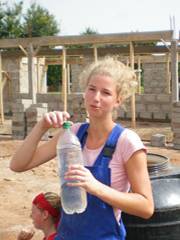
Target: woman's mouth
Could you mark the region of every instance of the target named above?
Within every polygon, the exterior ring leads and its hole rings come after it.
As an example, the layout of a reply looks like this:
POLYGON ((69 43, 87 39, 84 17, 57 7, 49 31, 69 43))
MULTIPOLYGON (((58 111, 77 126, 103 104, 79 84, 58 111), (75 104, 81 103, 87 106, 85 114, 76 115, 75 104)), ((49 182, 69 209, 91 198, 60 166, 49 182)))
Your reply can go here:
POLYGON ((100 109, 100 107, 95 105, 91 105, 90 107, 94 109, 100 109))

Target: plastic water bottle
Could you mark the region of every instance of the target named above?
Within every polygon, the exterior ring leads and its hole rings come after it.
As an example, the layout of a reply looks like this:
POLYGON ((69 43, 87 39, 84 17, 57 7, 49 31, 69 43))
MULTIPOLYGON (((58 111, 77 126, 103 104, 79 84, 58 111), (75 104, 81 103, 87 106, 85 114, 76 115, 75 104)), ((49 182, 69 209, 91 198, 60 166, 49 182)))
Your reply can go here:
POLYGON ((62 209, 68 214, 81 213, 86 210, 87 204, 87 196, 86 192, 83 188, 79 187, 75 187, 67 186, 68 181, 64 179, 64 175, 67 170, 69 165, 75 164, 79 164, 84 165, 83 157, 82 155, 81 146, 78 138, 77 137, 70 129, 71 124, 69 122, 65 122, 63 125, 64 132, 60 135, 57 145, 57 152, 59 167, 60 186, 62 209))

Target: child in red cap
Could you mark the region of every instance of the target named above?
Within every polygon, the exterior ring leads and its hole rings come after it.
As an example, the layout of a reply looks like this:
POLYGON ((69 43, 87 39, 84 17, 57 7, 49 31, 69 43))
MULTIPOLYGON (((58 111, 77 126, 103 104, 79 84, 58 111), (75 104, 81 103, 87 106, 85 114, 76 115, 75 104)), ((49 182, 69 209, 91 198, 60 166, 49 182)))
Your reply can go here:
MULTIPOLYGON (((32 208, 31 217, 33 221, 33 223, 36 229, 40 229, 44 233, 44 237, 43 240, 54 240, 55 236, 56 236, 57 226, 60 218, 61 208, 61 204, 60 197, 56 193, 50 192, 46 192, 45 194, 43 193, 38 194, 33 200, 32 203, 32 208)), ((33 237, 34 233, 35 232, 31 229, 32 230, 23 230, 19 233, 18 238, 18 240, 29 240, 33 237)))

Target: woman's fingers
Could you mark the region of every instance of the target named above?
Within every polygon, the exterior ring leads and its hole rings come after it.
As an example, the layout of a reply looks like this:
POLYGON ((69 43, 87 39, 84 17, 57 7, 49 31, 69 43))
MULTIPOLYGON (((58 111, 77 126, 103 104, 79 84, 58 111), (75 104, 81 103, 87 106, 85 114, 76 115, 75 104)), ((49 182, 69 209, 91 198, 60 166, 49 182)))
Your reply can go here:
POLYGON ((30 240, 33 236, 35 232, 34 229, 30 228, 26 229, 22 229, 20 233, 19 234, 17 239, 20 240, 30 240))
POLYGON ((52 127, 57 128, 62 126, 65 121, 67 121, 68 117, 69 119, 70 117, 69 113, 64 111, 65 112, 55 111, 51 111, 53 112, 49 112, 44 115, 45 124, 49 127, 52 127))
POLYGON ((56 116, 57 118, 57 122, 58 126, 62 126, 65 121, 68 121, 66 120, 70 118, 70 117, 69 113, 64 111, 65 112, 61 112, 55 111, 56 116))
POLYGON ((77 186, 82 187, 88 192, 91 193, 93 193, 96 188, 97 182, 98 182, 97 179, 95 179, 91 172, 86 168, 81 165, 73 165, 69 166, 68 170, 65 175, 65 180, 69 181, 67 183, 68 186, 77 187, 77 186))

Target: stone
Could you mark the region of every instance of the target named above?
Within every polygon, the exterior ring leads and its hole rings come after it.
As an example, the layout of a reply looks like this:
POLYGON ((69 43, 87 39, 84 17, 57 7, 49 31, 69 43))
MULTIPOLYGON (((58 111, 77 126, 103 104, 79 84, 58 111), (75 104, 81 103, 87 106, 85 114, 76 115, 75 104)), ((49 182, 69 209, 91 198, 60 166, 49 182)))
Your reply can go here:
POLYGON ((166 144, 166 136, 162 134, 155 134, 151 136, 151 145, 155 147, 164 147, 166 144))

